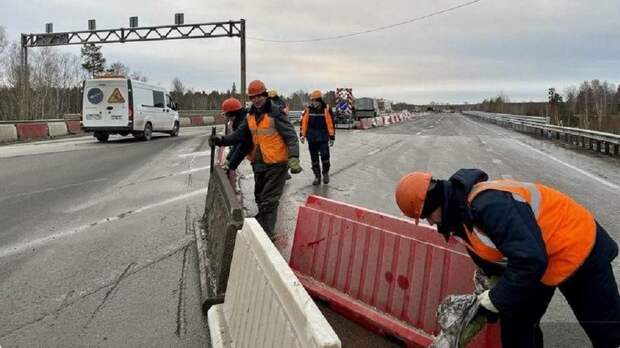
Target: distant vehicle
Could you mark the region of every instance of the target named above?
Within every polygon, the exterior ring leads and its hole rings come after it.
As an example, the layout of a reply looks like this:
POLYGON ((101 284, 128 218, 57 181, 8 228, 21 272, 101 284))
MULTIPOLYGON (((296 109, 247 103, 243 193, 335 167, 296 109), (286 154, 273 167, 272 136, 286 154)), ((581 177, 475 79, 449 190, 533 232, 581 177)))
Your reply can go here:
POLYGON ((372 98, 368 98, 364 97, 365 98, 359 98, 355 99, 354 104, 354 115, 356 119, 365 118, 372 118, 378 116, 378 112, 379 108, 376 100, 372 98))
POLYGON ((293 110, 295 111, 288 111, 288 113, 287 113, 289 121, 293 124, 301 123, 300 122, 302 113, 304 112, 302 111, 297 111, 293 110))
POLYGON ((333 107, 333 114, 335 118, 334 122, 336 127, 341 128, 345 128, 349 129, 353 127, 354 123, 354 117, 353 113, 354 103, 354 99, 352 91, 352 88, 336 88, 336 99, 335 104, 333 107))
POLYGON ((387 114, 392 113, 392 102, 388 100, 384 99, 378 99, 377 102, 379 113, 385 113, 387 114))
POLYGON ((154 132, 163 132, 176 137, 179 133, 179 116, 175 105, 164 88, 151 85, 138 81, 119 76, 90 79, 83 82, 82 128, 86 131, 94 132, 94 136, 101 142, 106 142, 111 134, 118 134, 125 136, 131 134, 135 137, 145 140, 150 140, 154 132))

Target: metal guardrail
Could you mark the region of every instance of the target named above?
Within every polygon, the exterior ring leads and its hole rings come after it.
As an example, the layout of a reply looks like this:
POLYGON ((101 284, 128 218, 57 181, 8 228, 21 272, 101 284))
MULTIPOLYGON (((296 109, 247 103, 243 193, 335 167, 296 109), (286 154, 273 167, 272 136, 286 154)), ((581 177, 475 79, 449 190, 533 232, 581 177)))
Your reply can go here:
POLYGON ((577 128, 552 125, 546 123, 542 123, 539 117, 487 113, 475 111, 465 111, 461 114, 468 116, 478 118, 489 122, 520 131, 528 133, 533 133, 550 139, 563 140, 568 143, 590 149, 597 152, 603 152, 611 155, 613 154, 617 156, 620 152, 620 135, 609 133, 577 128))

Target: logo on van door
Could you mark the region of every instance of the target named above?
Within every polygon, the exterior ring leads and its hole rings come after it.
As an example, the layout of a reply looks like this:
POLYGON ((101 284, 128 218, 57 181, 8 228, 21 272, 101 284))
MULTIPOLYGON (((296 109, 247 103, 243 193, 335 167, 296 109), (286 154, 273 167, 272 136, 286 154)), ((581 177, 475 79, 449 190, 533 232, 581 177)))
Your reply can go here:
POLYGON ((92 88, 87 92, 87 97, 90 103, 95 105, 100 103, 103 99, 103 92, 101 89, 97 88, 92 88))
POLYGON ((125 100, 122 95, 119 89, 117 88, 116 87, 108 100, 108 103, 125 103, 125 100))

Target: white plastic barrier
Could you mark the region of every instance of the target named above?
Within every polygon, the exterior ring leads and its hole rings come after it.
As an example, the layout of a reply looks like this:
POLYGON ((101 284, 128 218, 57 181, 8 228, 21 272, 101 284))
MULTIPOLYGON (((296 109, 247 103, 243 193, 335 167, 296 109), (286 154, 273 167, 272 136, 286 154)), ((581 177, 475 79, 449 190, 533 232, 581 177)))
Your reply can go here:
POLYGON ((67 126, 65 122, 48 122, 48 129, 49 135, 50 137, 54 137, 65 136, 69 134, 68 131, 67 126))
POLYGON ((255 219, 249 218, 244 220, 243 229, 237 234, 224 304, 212 306, 208 313, 208 322, 213 348, 224 347, 341 347, 340 340, 287 264, 255 219))
POLYGON ((191 126, 191 119, 188 117, 180 117, 179 119, 181 128, 182 127, 186 127, 191 126))
POLYGON ((0 142, 13 142, 17 140, 18 139, 15 125, 11 124, 0 124, 0 142))

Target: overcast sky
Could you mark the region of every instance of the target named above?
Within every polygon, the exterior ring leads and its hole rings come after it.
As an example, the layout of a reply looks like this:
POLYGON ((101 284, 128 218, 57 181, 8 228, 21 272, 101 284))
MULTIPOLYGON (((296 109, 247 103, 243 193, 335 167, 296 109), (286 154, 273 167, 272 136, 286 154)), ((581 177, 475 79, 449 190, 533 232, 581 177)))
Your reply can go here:
MULTIPOLYGON (((483 0, 470 6, 430 18, 390 29, 341 40, 307 43, 282 44, 247 40, 247 80, 262 79, 270 87, 286 94, 301 89, 334 89, 338 87, 352 87, 356 96, 371 96, 415 103, 442 102, 476 102, 502 92, 514 101, 545 100, 547 87, 555 87, 562 91, 565 87, 596 78, 618 84, 620 80, 620 0, 518 0, 483 0)), ((58 0, 26 1, 1 0, 0 25, 5 26, 11 39, 18 39, 21 32, 44 32, 46 22, 53 22, 55 32, 87 29, 87 19, 96 18, 98 29, 127 27, 129 16, 139 16, 140 26, 172 24, 176 12, 185 12, 185 23, 193 23, 246 18, 248 37, 288 40, 308 39, 350 33, 399 22, 461 4, 468 0, 390 0, 381 2, 364 0, 314 1, 278 0, 251 1, 231 0, 222 1, 174 0, 145 1, 129 0, 58 0)), ((105 45, 102 51, 109 62, 120 61, 147 76, 150 81, 169 87, 173 78, 178 76, 188 88, 227 90, 240 76, 239 39, 219 38, 105 45)), ((79 54, 79 45, 60 49, 79 54)))

